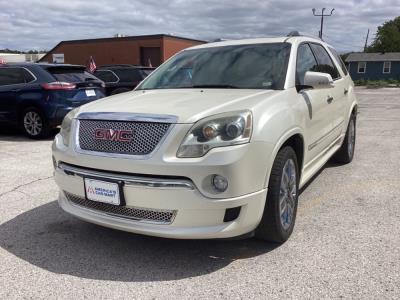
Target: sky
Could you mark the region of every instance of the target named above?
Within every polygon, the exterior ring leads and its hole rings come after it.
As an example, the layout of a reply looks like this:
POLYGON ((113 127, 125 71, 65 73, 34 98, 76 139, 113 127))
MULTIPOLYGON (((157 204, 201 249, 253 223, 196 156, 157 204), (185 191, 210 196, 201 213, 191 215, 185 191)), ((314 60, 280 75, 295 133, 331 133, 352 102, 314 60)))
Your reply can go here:
POLYGON ((400 15, 400 0, 350 0, 320 1, 300 0, 296 1, 282 0, 273 1, 233 0, 190 0, 148 0, 144 1, 130 0, 98 0, 94 1, 82 0, 0 0, 0 49, 7 48, 17 50, 49 50, 62 40, 111 37, 118 33, 125 35, 170 34, 204 40, 211 40, 219 38, 232 39, 285 35, 292 30, 297 30, 302 33, 317 36, 320 26, 320 18, 313 16, 311 8, 316 8, 316 12, 320 14, 322 7, 326 8, 325 14, 335 7, 332 17, 325 17, 323 38, 340 52, 361 51, 364 45, 367 29, 371 31, 369 42, 373 40, 377 27, 386 21, 400 15))

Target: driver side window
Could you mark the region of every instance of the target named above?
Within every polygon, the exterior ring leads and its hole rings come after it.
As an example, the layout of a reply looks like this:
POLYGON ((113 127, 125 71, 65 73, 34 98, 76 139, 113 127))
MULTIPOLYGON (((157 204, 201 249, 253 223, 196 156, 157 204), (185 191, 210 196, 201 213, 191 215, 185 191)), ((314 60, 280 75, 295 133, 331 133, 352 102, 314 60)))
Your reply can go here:
POLYGON ((298 48, 297 60, 296 69, 296 85, 299 86, 304 86, 304 77, 306 72, 309 71, 315 71, 318 69, 318 65, 313 53, 309 45, 307 44, 301 44, 298 48))

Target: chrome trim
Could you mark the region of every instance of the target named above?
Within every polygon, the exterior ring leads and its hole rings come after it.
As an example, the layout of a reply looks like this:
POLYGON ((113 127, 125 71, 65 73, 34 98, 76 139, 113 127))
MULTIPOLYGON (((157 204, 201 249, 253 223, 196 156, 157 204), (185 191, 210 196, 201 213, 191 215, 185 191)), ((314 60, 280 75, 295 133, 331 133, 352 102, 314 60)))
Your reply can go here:
POLYGON ((84 112, 77 115, 75 119, 95 120, 116 121, 130 121, 143 122, 166 123, 172 124, 177 123, 178 117, 173 115, 167 115, 145 114, 132 113, 116 112, 84 112))
POLYGON ((120 158, 142 160, 148 159, 153 156, 155 152, 159 149, 164 142, 167 137, 173 129, 176 122, 177 122, 178 118, 177 116, 169 115, 142 114, 128 113, 103 112, 98 112, 94 113, 80 113, 75 119, 74 125, 72 129, 74 133, 74 150, 79 153, 89 155, 99 156, 113 158, 120 158), (102 152, 86 150, 81 149, 79 142, 79 119, 88 120, 122 121, 150 122, 159 123, 166 123, 171 124, 166 132, 152 152, 148 154, 142 155, 138 155, 115 153, 102 152))
POLYGON ((170 179, 152 178, 129 175, 123 175, 110 172, 94 171, 81 168, 77 167, 73 167, 63 163, 59 163, 57 167, 57 171, 60 171, 67 175, 72 176, 80 176, 78 177, 90 176, 108 179, 124 181, 125 185, 132 186, 136 186, 148 188, 173 189, 183 189, 194 190, 195 188, 194 184, 190 180, 178 179, 170 179))
MULTIPOLYGON (((345 122, 343 121, 340 122, 340 123, 333 128, 327 133, 314 142, 308 146, 308 149, 309 151, 313 149, 314 148, 333 132, 345 122)), ((339 135, 338 138, 340 135, 339 133, 339 135)))

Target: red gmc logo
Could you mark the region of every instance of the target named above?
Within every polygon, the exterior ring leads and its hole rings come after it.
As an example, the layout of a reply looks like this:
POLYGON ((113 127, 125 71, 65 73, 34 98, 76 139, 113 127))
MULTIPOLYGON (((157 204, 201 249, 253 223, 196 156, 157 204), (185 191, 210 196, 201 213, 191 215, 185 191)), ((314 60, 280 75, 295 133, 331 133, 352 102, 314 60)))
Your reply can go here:
POLYGON ((133 131, 131 130, 117 130, 101 128, 96 128, 95 131, 94 138, 97 140, 105 140, 123 142, 131 142, 133 139, 133 131))

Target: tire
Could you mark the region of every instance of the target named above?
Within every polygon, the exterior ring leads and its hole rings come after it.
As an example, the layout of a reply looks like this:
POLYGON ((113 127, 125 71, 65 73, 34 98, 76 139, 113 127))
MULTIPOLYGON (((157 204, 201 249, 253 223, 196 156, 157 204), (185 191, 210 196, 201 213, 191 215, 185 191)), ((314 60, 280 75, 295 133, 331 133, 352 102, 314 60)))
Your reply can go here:
POLYGON ((343 164, 347 164, 351 162, 353 160, 355 147, 356 135, 356 118, 354 114, 352 114, 350 118, 345 137, 343 141, 342 145, 339 149, 335 154, 333 158, 336 162, 343 164))
POLYGON ((266 202, 262 219, 255 232, 257 238, 268 241, 278 243, 283 243, 289 238, 293 230, 297 213, 299 176, 297 157, 293 148, 286 146, 279 151, 274 161, 270 176, 266 202), (281 187, 286 186, 286 189, 281 189, 281 187), (288 173, 290 178, 286 180, 288 173))
POLYGON ((131 91, 131 89, 125 88, 120 88, 113 90, 110 94, 110 95, 114 95, 127 92, 131 91))
POLYGON ((32 139, 41 139, 45 138, 49 136, 51 132, 51 130, 46 119, 43 114, 40 110, 34 107, 29 107, 23 111, 20 122, 20 126, 24 134, 28 137, 32 139))

